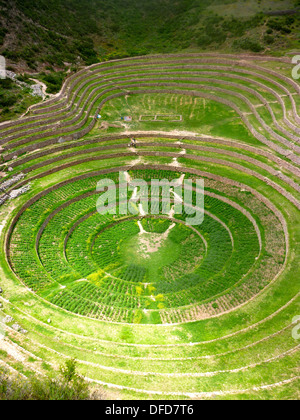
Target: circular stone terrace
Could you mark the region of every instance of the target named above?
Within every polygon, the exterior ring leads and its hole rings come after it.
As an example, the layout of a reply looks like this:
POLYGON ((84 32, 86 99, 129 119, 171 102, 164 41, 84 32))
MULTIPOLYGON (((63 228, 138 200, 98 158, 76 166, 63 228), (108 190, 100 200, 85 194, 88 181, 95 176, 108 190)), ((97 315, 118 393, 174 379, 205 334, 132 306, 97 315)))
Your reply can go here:
MULTIPOLYGON (((292 65, 289 58, 203 54, 179 54, 139 57, 96 64, 69 77, 57 97, 34 106, 21 119, 1 124, 0 233, 1 244, 0 285, 1 316, 5 334, 0 341, 1 365, 26 377, 31 371, 44 373, 55 371, 63 359, 77 358, 80 373, 95 383, 108 387, 112 397, 118 398, 294 398, 299 396, 299 342, 295 337, 295 319, 299 314, 299 270, 300 148, 299 83, 291 78, 292 65), (192 227, 187 222, 188 213, 177 214, 175 210, 176 196, 172 194, 169 214, 150 215, 139 205, 137 215, 99 214, 96 207, 99 181, 109 179, 120 193, 119 173, 133 185, 135 180, 143 180, 150 187, 152 179, 177 180, 179 185, 188 180, 195 194, 197 178, 204 181, 204 222, 192 227), (133 136, 137 147, 128 147, 133 136)), ((132 190, 123 197, 126 203, 132 199, 132 190)), ((161 211, 163 199, 156 204, 161 211)))

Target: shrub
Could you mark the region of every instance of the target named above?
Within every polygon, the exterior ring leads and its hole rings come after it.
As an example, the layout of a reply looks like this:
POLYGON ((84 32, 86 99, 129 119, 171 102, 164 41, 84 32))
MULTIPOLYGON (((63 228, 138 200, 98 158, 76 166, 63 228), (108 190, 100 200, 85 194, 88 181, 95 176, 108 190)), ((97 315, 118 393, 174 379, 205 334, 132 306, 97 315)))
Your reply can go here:
POLYGON ((17 103, 18 99, 17 95, 7 95, 3 94, 5 95, 0 95, 0 107, 5 108, 7 108, 11 107, 17 103))
POLYGON ((291 23, 291 21, 287 20, 272 19, 267 23, 268 27, 272 29, 280 32, 285 34, 287 33, 291 33, 291 29, 285 25, 287 24, 289 26, 291 23))
POLYGON ((91 393, 88 383, 81 376, 77 374, 77 365, 76 360, 72 359, 66 361, 65 364, 60 367, 59 373, 60 373, 59 377, 54 379, 47 377, 45 379, 35 376, 27 380, 16 378, 12 378, 5 369, 0 370, 0 400, 76 400, 101 399, 103 395, 99 394, 91 393))
POLYGON ((0 44, 3 44, 4 40, 5 37, 7 32, 9 32, 4 28, 0 27, 0 44))
POLYGON ((49 74, 43 73, 41 73, 39 78, 44 82, 46 83, 47 87, 47 92, 51 94, 53 94, 57 93, 61 89, 63 82, 65 78, 65 73, 63 72, 54 72, 49 74))
POLYGON ((265 35, 264 38, 264 42, 268 44, 269 45, 274 43, 275 42, 275 38, 274 37, 269 35, 265 35))
POLYGON ((8 79, 0 79, 0 89, 2 88, 6 90, 9 90, 13 88, 14 86, 14 84, 12 80, 7 78, 8 79))
POLYGON ((247 50, 257 53, 261 52, 264 48, 256 41, 252 40, 248 38, 244 38, 239 40, 234 41, 233 46, 238 49, 247 50))

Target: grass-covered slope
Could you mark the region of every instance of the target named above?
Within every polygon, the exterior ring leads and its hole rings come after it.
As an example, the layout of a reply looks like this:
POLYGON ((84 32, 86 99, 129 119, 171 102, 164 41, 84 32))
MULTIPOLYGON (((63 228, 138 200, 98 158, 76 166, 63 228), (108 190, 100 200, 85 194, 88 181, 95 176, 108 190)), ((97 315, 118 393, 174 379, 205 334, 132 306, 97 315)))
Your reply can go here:
MULTIPOLYGON (((69 77, 58 97, 32 107, 23 119, 1 124, 1 158, 0 204, 1 248, 0 261, 1 313, 5 320, 5 339, 0 341, 2 365, 28 376, 37 371, 54 375, 62 360, 72 357, 78 360, 79 373, 98 384, 111 387, 117 398, 159 398, 284 399, 299 398, 299 341, 296 336, 294 319, 299 313, 299 271, 300 149, 299 84, 291 78, 291 63, 285 58, 216 55, 212 53, 148 56, 96 64, 69 77), (130 216, 100 215, 96 209, 98 180, 109 178, 119 184, 119 171, 130 180, 141 179, 191 180, 194 189, 197 177, 205 180, 205 221, 192 229, 186 225, 186 214, 169 213, 163 217, 143 217, 143 212, 130 216), (137 138, 137 148, 127 148, 131 135, 137 138), (21 188, 23 194, 13 198, 21 188)), ((130 192, 121 196, 118 206, 133 196, 130 192)))

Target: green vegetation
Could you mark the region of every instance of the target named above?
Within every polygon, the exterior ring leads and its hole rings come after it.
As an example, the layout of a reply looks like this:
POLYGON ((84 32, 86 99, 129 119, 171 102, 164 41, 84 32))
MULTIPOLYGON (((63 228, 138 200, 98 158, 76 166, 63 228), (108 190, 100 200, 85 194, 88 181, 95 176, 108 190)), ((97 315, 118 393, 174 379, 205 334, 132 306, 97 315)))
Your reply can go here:
POLYGON ((230 0, 226 1, 212 0, 182 0, 178 1, 148 0, 147 2, 138 0, 72 0, 68 1, 24 0, 1 0, 0 5, 0 44, 4 44, 0 51, 11 62, 25 61, 31 71, 41 67, 41 65, 63 69, 72 65, 95 63, 101 59, 106 60, 155 53, 171 53, 187 49, 227 51, 240 51, 261 52, 267 50, 271 39, 264 37, 265 31, 270 29, 274 35, 273 52, 299 47, 299 14, 271 16, 270 11, 293 10, 296 6, 296 1, 242 0, 230 0), (12 32, 14 36, 10 39, 12 32))
MULTIPOLYGON (((68 359, 77 359, 77 374, 109 389, 111 398, 228 399, 294 399, 299 397, 299 350, 293 322, 299 311, 299 217, 300 203, 299 180, 299 86, 291 77, 291 64, 284 58, 261 58, 199 54, 185 54, 168 57, 159 56, 100 63, 71 76, 60 96, 32 107, 25 118, 1 127, 0 286, 1 318, 5 318, 5 340, 0 341, 1 365, 30 379, 36 370, 55 381, 59 365, 68 359), (205 181, 204 222, 193 227, 186 226, 187 212, 147 217, 136 202, 136 215, 100 214, 95 210, 99 194, 96 189, 99 180, 110 179, 119 185, 119 171, 131 181, 142 179, 149 184, 152 179, 191 180, 194 188, 198 177, 205 181), (180 115, 182 119, 141 119, 141 116, 180 115), (132 135, 138 140, 135 148, 128 147, 132 135)), ((42 389, 43 398, 57 398, 47 379, 42 389)), ((132 188, 118 196, 116 209, 134 194, 132 188)), ((72 362, 60 380, 68 382, 74 371, 72 362)), ((266 26, 262 35, 277 36, 275 30, 266 26)), ((68 391, 60 393, 60 397, 71 398, 68 391)), ((162 202, 156 202, 155 210, 162 210, 162 202)), ((168 197, 168 190, 162 190, 162 198, 168 197)), ((255 39, 245 33, 241 39, 255 39)))
POLYGON ((83 400, 87 400, 92 398, 101 399, 99 393, 96 395, 91 393, 88 383, 76 372, 76 361, 71 359, 66 361, 66 363, 60 367, 60 376, 54 379, 50 377, 44 378, 34 376, 29 379, 25 379, 11 376, 5 369, 0 368, 0 400, 83 400))
MULTIPOLYGON (((183 307, 209 301, 234 287, 239 283, 250 282, 252 291, 262 286, 259 276, 268 266, 272 273, 281 262, 277 254, 283 243, 279 236, 272 239, 273 249, 260 256, 260 265, 256 257, 260 252, 254 227, 249 219, 231 206, 211 197, 206 197, 205 205, 217 220, 206 214, 205 221, 197 229, 206 242, 208 250, 204 251, 202 240, 180 225, 176 226, 164 237, 171 225, 169 221, 142 220, 142 227, 152 235, 139 237, 140 229, 135 221, 127 221, 112 226, 113 217, 95 215, 95 197, 91 196, 64 207, 52 218, 51 214, 65 202, 74 200, 74 191, 95 192, 99 177, 85 181, 78 181, 73 185, 68 184, 61 189, 52 192, 29 207, 20 217, 11 240, 11 261, 17 275, 32 289, 38 292, 55 304, 70 311, 95 318, 113 316, 113 320, 131 322, 136 309, 153 310, 183 307), (40 237, 38 247, 40 262, 36 260, 35 242, 37 233, 40 237), (52 220, 40 231, 44 218, 50 216, 52 220), (120 314, 111 311, 112 302, 115 309, 120 308, 120 314), (72 232, 67 241, 64 237, 72 232), (240 255, 246 255, 242 262, 240 255), (250 270, 255 262, 255 270, 250 270)), ((158 173, 146 170, 137 174, 132 172, 133 178, 158 179, 158 173)), ((171 179, 173 174, 167 172, 159 175, 171 179)), ((185 221, 187 214, 175 216, 185 221)), ((180 310, 177 316, 183 316, 184 310, 180 310)), ((156 323, 161 322, 160 316, 156 316, 156 323)), ((146 318, 139 322, 150 322, 146 318)), ((273 231, 276 224, 274 220, 273 231)))
POLYGON ((38 98, 32 96, 29 89, 23 89, 17 86, 14 82, 9 79, 0 79, 0 122, 15 118, 21 114, 24 114, 27 110, 29 106, 38 102, 40 102, 38 98))
MULTIPOLYGON (((167 95, 163 93, 154 95, 150 93, 140 95, 138 102, 134 96, 124 98, 124 97, 113 99, 107 104, 105 104, 101 113, 103 119, 108 122, 119 127, 111 127, 107 129, 107 133, 122 132, 121 121, 122 116, 128 115, 132 117, 132 121, 126 124, 129 130, 138 131, 145 131, 161 129, 170 132, 174 130, 196 132, 211 135, 240 139, 249 143, 256 142, 249 133, 238 117, 237 113, 227 107, 227 106, 208 99, 198 98, 190 98, 184 95, 167 95), (182 122, 173 117, 167 118, 159 118, 155 121, 153 117, 148 120, 140 117, 146 115, 155 115, 159 111, 161 113, 175 116, 179 114, 182 116, 182 122), (218 117, 216 121, 216 114, 218 117)), ((96 136, 99 132, 99 125, 92 131, 96 136)))
POLYGON ((59 92, 66 77, 66 73, 62 71, 60 72, 53 72, 53 71, 49 73, 41 72, 36 78, 41 81, 45 83, 47 87, 47 94, 55 94, 59 92))
MULTIPOLYGON (((264 53, 277 55, 299 47, 299 13, 294 13, 298 3, 292 0, 286 1, 229 0, 225 2, 217 0, 181 0, 176 2, 169 0, 150 0, 146 2, 138 0, 65 0, 59 1, 33 0, 0 0, 0 54, 5 57, 9 68, 19 74, 19 79, 30 83, 29 75, 46 84, 48 95, 58 93, 62 86, 63 80, 85 65, 89 65, 102 61, 161 53, 217 51, 223 53, 264 53), (280 15, 280 11, 291 10, 289 15, 280 15)), ((23 114, 26 109, 38 100, 32 98, 28 91, 14 87, 12 94, 5 92, 0 109, 0 122, 15 118, 23 114)))

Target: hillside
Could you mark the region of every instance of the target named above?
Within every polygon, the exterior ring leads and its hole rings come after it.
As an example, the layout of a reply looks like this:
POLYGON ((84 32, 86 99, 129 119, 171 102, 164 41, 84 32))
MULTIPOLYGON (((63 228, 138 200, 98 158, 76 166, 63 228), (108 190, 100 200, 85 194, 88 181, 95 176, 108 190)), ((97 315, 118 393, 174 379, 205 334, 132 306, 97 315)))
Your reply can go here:
POLYGON ((35 71, 68 68, 72 65, 89 64, 105 59, 165 52, 169 53, 189 49, 200 51, 215 50, 230 52, 248 51, 255 52, 274 52, 297 48, 299 44, 299 13, 295 12, 300 2, 292 0, 245 0, 241 1, 233 0, 150 0, 144 1, 132 0, 0 0, 0 51, 8 60, 10 66, 17 70, 35 71))

